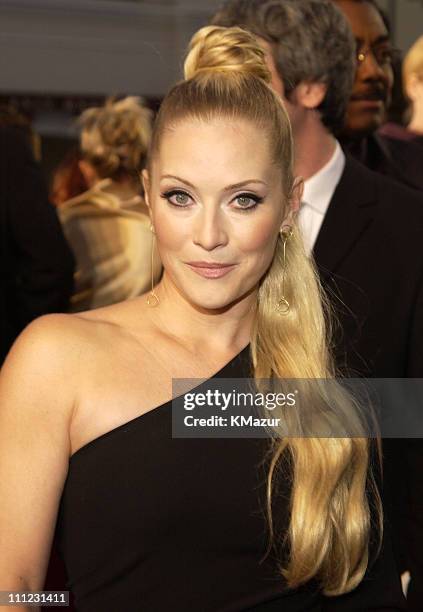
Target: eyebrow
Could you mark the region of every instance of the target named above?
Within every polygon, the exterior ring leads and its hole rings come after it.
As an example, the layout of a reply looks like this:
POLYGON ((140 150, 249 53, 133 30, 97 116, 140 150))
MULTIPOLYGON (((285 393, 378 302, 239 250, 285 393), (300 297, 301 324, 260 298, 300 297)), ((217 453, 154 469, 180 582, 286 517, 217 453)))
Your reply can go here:
MULTIPOLYGON (((382 35, 381 35, 373 42, 371 46, 375 46, 386 42, 390 42, 390 38, 388 34, 384 34, 382 35)), ((362 38, 356 37, 355 36, 355 40, 357 44, 364 44, 364 40, 362 38)))
MULTIPOLYGON (((261 184, 267 186, 267 183, 258 179, 250 179, 244 181, 227 186, 221 191, 226 192, 231 191, 244 186, 248 184, 254 183, 261 184)), ((193 189, 195 189, 194 185, 188 181, 177 176, 168 174, 160 177, 160 180, 167 179, 172 179, 176 180, 185 184, 193 189)))

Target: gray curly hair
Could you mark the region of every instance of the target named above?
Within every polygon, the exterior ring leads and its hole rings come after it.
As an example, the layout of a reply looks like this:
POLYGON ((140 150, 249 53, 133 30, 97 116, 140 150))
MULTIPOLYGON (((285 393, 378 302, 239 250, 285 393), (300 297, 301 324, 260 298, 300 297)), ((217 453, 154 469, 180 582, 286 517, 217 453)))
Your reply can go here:
POLYGON ((333 133, 339 132, 343 125, 345 113, 353 85, 356 65, 355 54, 355 42, 348 22, 339 9, 329 0, 229 0, 217 12, 212 20, 213 24, 228 27, 236 25, 248 30, 271 44, 276 67, 284 85, 287 99, 301 81, 322 82, 327 85, 327 93, 319 108, 323 124, 333 133))

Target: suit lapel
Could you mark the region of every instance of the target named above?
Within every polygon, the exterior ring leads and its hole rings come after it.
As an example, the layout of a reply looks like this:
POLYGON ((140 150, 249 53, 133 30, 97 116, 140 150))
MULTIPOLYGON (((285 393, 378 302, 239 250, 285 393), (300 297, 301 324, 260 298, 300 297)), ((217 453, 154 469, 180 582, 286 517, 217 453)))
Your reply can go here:
POLYGON ((339 266, 372 222, 375 215, 377 199, 376 184, 372 173, 356 161, 347 156, 344 170, 330 203, 318 235, 313 252, 315 260, 321 272, 326 273, 335 272, 339 266))

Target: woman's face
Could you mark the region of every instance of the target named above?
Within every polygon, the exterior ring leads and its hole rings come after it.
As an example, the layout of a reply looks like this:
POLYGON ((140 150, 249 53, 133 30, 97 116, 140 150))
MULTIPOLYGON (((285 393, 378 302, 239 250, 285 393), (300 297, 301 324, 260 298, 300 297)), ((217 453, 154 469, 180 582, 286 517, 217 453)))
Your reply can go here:
POLYGON ((285 210, 281 171, 271 160, 269 148, 263 133, 248 121, 218 119, 208 122, 188 119, 163 133, 159 151, 152 163, 151 176, 144 172, 144 182, 147 201, 166 278, 190 303, 202 309, 223 309, 243 298, 255 288, 271 263, 279 231, 284 220, 285 210))

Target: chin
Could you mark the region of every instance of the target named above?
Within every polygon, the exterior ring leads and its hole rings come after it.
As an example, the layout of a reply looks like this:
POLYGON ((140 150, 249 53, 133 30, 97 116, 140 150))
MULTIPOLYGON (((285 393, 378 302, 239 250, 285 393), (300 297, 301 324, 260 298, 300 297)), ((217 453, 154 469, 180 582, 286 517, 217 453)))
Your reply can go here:
POLYGON ((383 118, 380 114, 368 115, 368 114, 364 117, 359 117, 355 120, 350 121, 347 126, 346 132, 353 136, 366 136, 371 134, 381 127, 383 122, 383 118))
POLYGON ((202 311, 223 311, 227 310, 239 302, 246 298, 250 291, 238 291, 233 287, 223 288, 211 287, 204 290, 196 291, 191 287, 188 291, 183 291, 183 295, 191 304, 195 308, 202 311))
POLYGON ((239 301, 240 297, 236 296, 224 298, 225 297, 214 296, 209 298, 196 295, 188 297, 191 304, 197 309, 203 311, 223 311, 227 310, 235 303, 239 301))
POLYGON ((192 280, 185 275, 175 276, 172 280, 174 286, 180 295, 195 308, 200 310, 219 311, 223 311, 227 310, 248 297, 257 287, 260 277, 255 270, 248 274, 242 275, 229 275, 220 279, 203 279, 194 277, 192 280))

